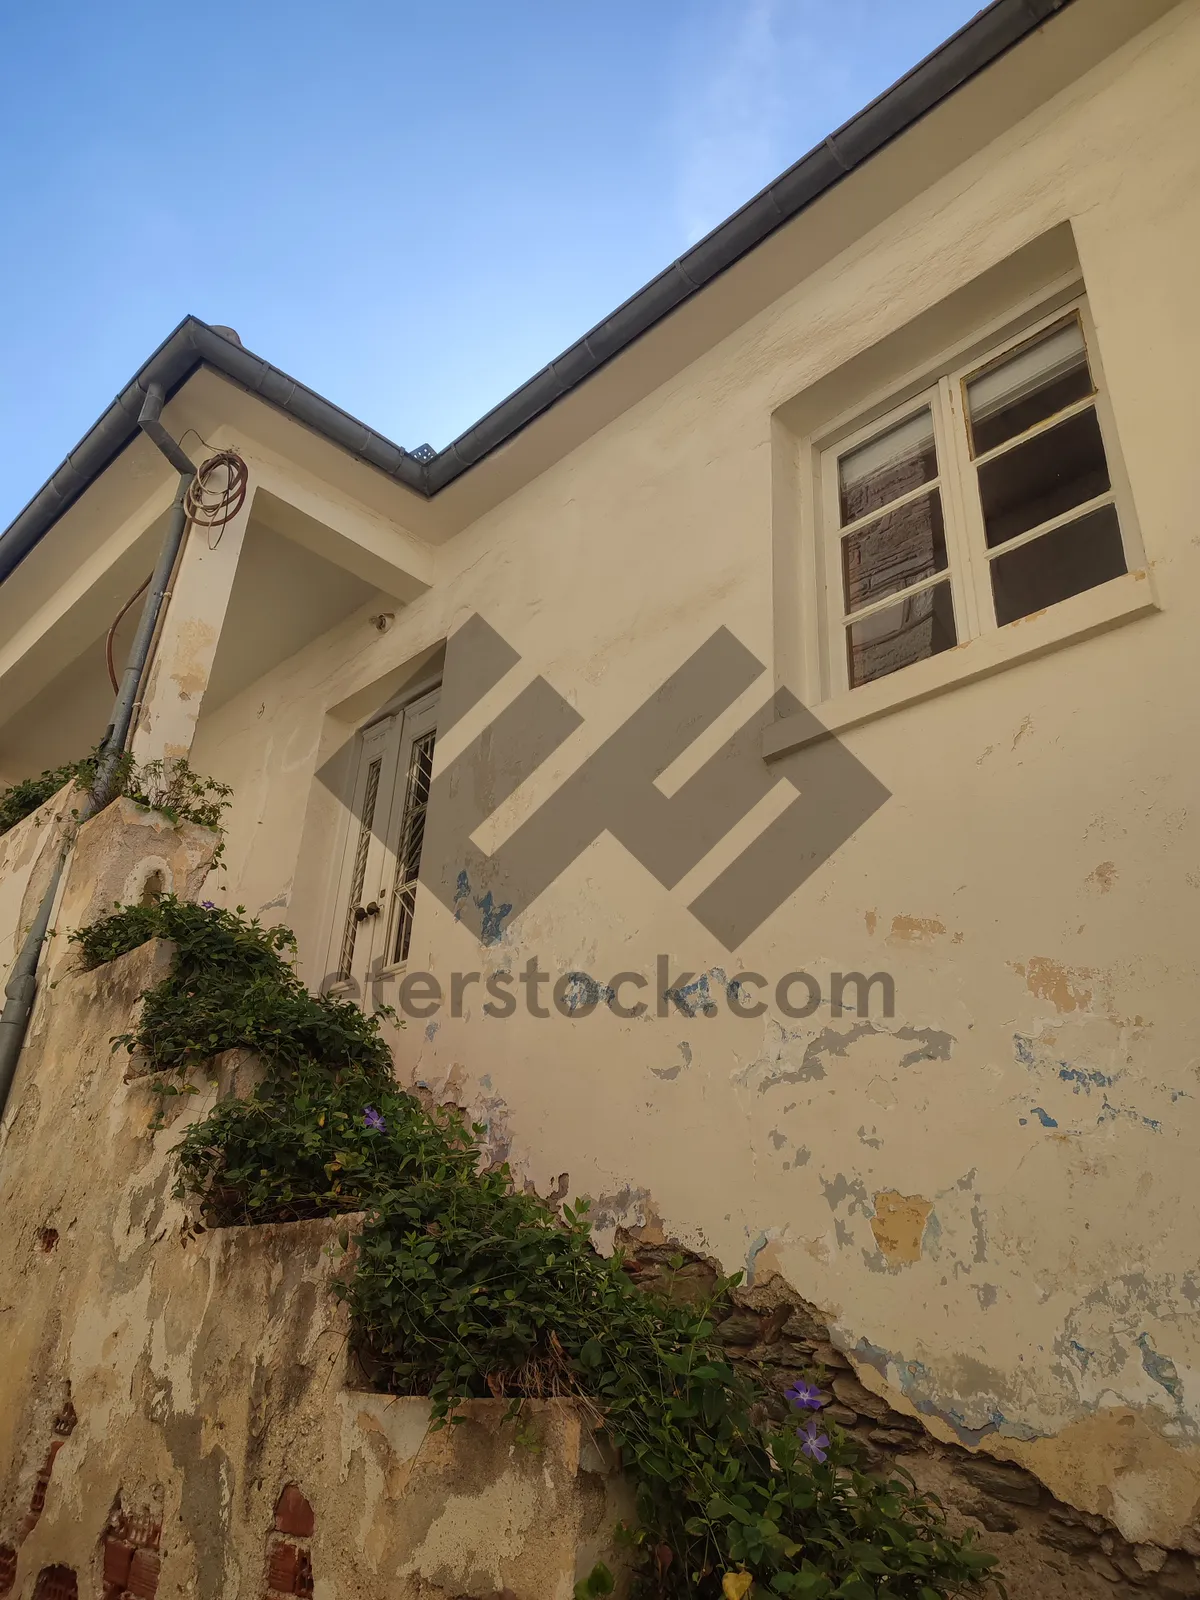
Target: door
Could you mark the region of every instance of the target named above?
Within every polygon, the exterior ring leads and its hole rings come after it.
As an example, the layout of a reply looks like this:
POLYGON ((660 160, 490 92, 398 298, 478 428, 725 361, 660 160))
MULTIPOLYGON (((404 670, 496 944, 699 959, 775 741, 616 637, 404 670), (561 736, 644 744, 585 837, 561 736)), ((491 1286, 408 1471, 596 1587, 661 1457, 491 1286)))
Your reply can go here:
POLYGON ((377 1004, 388 998, 379 981, 403 968, 407 961, 412 934, 436 732, 437 690, 433 690, 362 730, 351 803, 351 824, 341 876, 337 918, 332 936, 329 992, 377 1004))

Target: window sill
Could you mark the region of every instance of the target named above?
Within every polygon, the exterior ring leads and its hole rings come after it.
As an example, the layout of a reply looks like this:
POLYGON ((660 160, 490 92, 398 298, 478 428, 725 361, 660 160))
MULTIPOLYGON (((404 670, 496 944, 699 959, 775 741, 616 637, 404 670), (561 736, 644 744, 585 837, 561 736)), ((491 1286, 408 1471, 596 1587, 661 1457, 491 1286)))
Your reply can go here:
POLYGON ((830 735, 842 733, 879 717, 1109 629, 1159 609, 1147 571, 1142 568, 884 678, 772 723, 763 734, 762 754, 766 760, 776 759, 830 735))

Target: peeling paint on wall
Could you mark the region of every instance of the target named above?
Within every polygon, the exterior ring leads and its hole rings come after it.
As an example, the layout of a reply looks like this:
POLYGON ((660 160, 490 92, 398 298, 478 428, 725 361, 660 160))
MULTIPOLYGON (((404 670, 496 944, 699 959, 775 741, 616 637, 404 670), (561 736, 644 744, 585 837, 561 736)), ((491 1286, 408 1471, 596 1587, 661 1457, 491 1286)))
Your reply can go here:
POLYGON ((905 1196, 893 1191, 880 1191, 874 1195, 874 1214, 870 1220, 871 1229, 880 1250, 890 1264, 896 1266, 913 1263, 920 1259, 923 1233, 933 1208, 932 1202, 918 1196, 905 1196))

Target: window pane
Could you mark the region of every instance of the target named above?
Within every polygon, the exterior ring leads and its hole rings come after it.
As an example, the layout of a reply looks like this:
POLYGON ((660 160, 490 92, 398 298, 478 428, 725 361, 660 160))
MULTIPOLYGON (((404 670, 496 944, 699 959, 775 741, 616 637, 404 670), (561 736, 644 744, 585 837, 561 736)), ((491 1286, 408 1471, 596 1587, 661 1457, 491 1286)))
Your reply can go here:
POLYGON ((382 764, 379 758, 369 764, 362 806, 362 814, 351 879, 349 900, 337 975, 337 980, 348 980, 352 975, 358 920, 355 913, 361 901, 376 806, 382 764))
POLYGON ((993 591, 998 625, 1003 625, 1119 576, 1127 570, 1116 509, 1108 505, 994 559, 991 564, 993 591))
POLYGON ((436 736, 434 730, 414 740, 411 750, 397 853, 397 870, 395 894, 397 907, 395 937, 391 960, 398 963, 407 960, 411 941, 416 895, 431 782, 432 765, 436 736))
POLYGON ((931 409, 926 408, 839 458, 838 466, 841 525, 847 525, 938 476, 931 409))
POLYGON ((1002 363, 989 369, 967 383, 967 403, 975 455, 982 454, 1093 392, 1082 331, 1077 318, 1018 349, 1002 363))
POLYGON ((843 538, 842 548, 844 588, 847 612, 855 611, 890 594, 900 591, 948 567, 940 494, 934 489, 929 495, 910 501, 843 538))
POLYGON ((847 642, 850 682, 852 687, 877 679, 923 659, 954 647, 957 642, 950 585, 945 581, 847 626, 847 642))
POLYGON ((1110 482, 1098 421, 1094 410, 1088 409, 979 466, 978 477, 988 547, 994 547, 1108 490, 1110 482))

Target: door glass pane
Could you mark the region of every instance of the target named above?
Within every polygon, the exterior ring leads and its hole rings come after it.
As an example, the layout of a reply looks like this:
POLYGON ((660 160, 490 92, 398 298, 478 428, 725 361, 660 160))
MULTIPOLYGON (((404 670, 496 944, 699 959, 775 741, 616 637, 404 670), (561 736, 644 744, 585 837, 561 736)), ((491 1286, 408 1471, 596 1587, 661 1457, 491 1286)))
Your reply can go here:
POLYGON ((409 762, 397 850, 396 917, 392 961, 397 963, 407 961, 410 947, 418 879, 430 790, 435 731, 431 730, 413 741, 409 762))
POLYGON ((1054 530, 992 560, 991 570, 997 622, 1001 626, 1124 574, 1127 568, 1117 513, 1113 506, 1105 506, 1063 527, 1054 530))
POLYGON ((838 467, 841 526, 845 526, 937 477, 932 411, 927 407, 839 458, 838 467))
POLYGON ((942 582, 848 625, 846 632, 850 683, 852 687, 868 682, 953 647, 957 644, 952 598, 949 582, 942 582))
POLYGON ((1110 480, 1096 412, 1090 408, 983 463, 977 470, 988 547, 996 546, 1109 490, 1110 480))
POLYGON ((966 391, 974 454, 981 455, 1093 392, 1082 329, 1077 318, 1073 318, 1026 344, 999 363, 967 382, 966 391))
POLYGON ((843 577, 847 613, 853 612, 948 568, 940 494, 936 489, 925 496, 912 500, 845 536, 842 541, 843 577))
POLYGON ((352 869, 348 903, 337 975, 338 980, 345 981, 352 976, 354 951, 359 924, 362 919, 359 914, 377 801, 382 761, 377 758, 369 764, 363 798, 361 819, 352 869))

